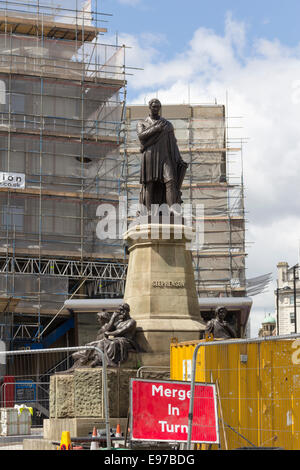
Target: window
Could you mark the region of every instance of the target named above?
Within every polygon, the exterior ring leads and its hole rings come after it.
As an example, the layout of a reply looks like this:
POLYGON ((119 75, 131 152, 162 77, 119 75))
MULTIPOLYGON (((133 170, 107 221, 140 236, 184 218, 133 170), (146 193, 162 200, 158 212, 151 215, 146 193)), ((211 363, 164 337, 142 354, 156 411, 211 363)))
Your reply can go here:
POLYGON ((0 80, 0 104, 6 104, 6 85, 4 81, 2 80, 0 80))
POLYGON ((24 114, 25 106, 25 95, 19 94, 12 94, 11 97, 11 109, 13 113, 20 114, 24 114))
POLYGON ((293 324, 295 323, 295 314, 296 313, 292 312, 290 314, 290 323, 293 324))
POLYGON ((2 224, 4 229, 9 230, 15 230, 19 232, 24 230, 24 207, 10 206, 5 205, 7 206, 3 206, 2 217, 2 224))

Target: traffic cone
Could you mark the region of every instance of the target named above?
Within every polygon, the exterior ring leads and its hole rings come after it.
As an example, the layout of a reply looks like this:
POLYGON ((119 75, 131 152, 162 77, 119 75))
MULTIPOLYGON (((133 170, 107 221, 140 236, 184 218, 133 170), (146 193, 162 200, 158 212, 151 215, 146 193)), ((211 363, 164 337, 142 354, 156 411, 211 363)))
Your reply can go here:
POLYGON ((118 437, 122 437, 121 429, 120 424, 117 424, 116 432, 115 436, 118 437))
POLYGON ((99 448, 98 441, 93 440, 94 437, 97 437, 97 430, 95 426, 93 429, 92 438, 92 440, 90 448, 90 450, 97 450, 99 448))
POLYGON ((61 440, 59 450, 72 450, 72 445, 70 436, 70 432, 68 431, 63 431, 61 436, 61 440))
MULTIPOLYGON (((118 438, 122 437, 121 429, 120 424, 117 424, 115 435, 116 438, 118 438)), ((120 442, 116 441, 115 444, 115 448, 119 448, 120 446, 120 442)))

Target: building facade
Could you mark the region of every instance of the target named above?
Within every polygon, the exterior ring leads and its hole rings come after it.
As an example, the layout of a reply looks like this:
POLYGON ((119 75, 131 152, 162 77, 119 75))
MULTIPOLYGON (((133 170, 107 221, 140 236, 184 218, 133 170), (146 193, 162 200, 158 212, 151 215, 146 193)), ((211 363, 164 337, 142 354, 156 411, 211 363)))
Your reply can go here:
POLYGON ((122 181, 122 169, 123 155, 120 151, 120 132, 125 100, 125 79, 124 46, 102 44, 101 37, 107 30, 101 26, 101 14, 95 11, 88 15, 75 9, 55 8, 33 1, 26 10, 24 3, 6 1, 0 13, 0 256, 1 337, 11 349, 77 344, 78 329, 70 312, 63 309, 66 298, 114 297, 122 294, 126 270, 122 242, 118 239, 99 239, 96 234, 98 205, 108 203, 117 207, 122 181))
POLYGON ((264 319, 260 328, 258 336, 260 337, 275 336, 276 334, 276 321, 273 315, 269 314, 267 314, 264 319))
POLYGON ((294 266, 290 267, 287 262, 279 262, 277 266, 277 288, 275 291, 276 309, 277 329, 277 334, 283 335, 288 334, 299 333, 300 329, 299 327, 300 317, 300 292, 299 269, 298 264, 294 266))

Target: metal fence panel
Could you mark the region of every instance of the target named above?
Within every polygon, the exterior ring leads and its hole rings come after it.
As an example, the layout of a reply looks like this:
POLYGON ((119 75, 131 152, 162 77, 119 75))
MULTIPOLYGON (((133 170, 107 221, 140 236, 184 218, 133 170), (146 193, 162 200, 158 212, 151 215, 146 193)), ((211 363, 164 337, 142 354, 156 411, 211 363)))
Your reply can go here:
MULTIPOLYGON (((0 355, 2 362, 5 357, 6 369, 10 375, 5 375, 2 379, 2 383, 0 387, 0 407, 3 412, 4 419, 6 423, 13 408, 23 405, 32 409, 31 430, 30 434, 22 434, 20 427, 6 426, 5 431, 0 433, 0 450, 21 450, 23 439, 29 439, 43 437, 43 433, 42 428, 44 419, 49 417, 50 413, 50 405, 49 401, 50 393, 50 377, 55 373, 65 371, 72 365, 72 360, 71 353, 78 351, 93 350, 102 357, 103 403, 103 407, 105 419, 105 427, 107 439, 107 449, 111 448, 108 395, 106 365, 106 361, 103 351, 94 346, 83 346, 79 347, 56 348, 29 350, 5 351, 0 349, 0 355)), ((0 412, 0 422, 2 415, 0 412)))
POLYGON ((231 340, 203 341, 192 344, 171 344, 171 380, 191 380, 191 395, 187 447, 191 447, 191 436, 193 425, 193 408, 195 397, 195 382, 210 382, 218 384, 219 394, 219 417, 221 426, 224 430, 221 434, 221 448, 234 449, 242 447, 278 447, 290 450, 300 450, 300 409, 299 405, 300 397, 300 334, 242 340, 231 340))

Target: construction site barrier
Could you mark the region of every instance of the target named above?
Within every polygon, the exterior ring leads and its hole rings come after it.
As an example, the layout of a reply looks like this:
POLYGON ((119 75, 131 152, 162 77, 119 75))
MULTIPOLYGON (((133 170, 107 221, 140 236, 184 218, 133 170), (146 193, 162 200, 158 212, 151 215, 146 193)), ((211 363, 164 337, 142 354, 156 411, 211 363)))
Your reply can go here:
MULTIPOLYGON (((189 405, 188 426, 188 434, 186 448, 188 450, 193 450, 193 445, 191 442, 192 438, 193 420, 195 398, 196 368, 198 372, 201 366, 201 364, 197 366, 197 359, 198 353, 201 348, 208 348, 222 346, 241 345, 245 345, 253 343, 266 343, 272 341, 299 340, 300 338, 300 334, 291 334, 287 335, 264 337, 245 339, 202 341, 192 346, 190 343, 187 347, 194 347, 192 357, 192 361, 190 375, 187 380, 191 381, 191 396, 189 405)), ((225 425, 242 438, 245 443, 249 445, 249 448, 256 449, 259 447, 242 435, 234 428, 222 420, 222 424, 225 425)), ((219 364, 218 365, 218 372, 225 372, 219 364)), ((256 373, 260 369, 257 363, 254 369, 256 373)), ((243 360, 243 354, 240 354, 239 361, 243 360)), ((300 342, 296 341, 298 347, 300 347, 300 342)), ((226 354, 229 352, 224 350, 223 353, 226 354)), ((230 372, 227 368, 226 373, 230 372)), ((281 381, 280 377, 278 383, 282 382, 281 381)), ((268 367, 272 367, 271 363, 268 367)))
POLYGON ((109 420, 109 401, 108 397, 107 376, 107 366, 105 356, 102 350, 95 346, 87 346, 70 347, 62 348, 51 348, 45 349, 10 351, 0 351, 0 355, 9 356, 18 356, 35 355, 55 353, 71 353, 79 351, 94 350, 100 355, 102 359, 103 381, 103 399, 105 422, 107 449, 111 449, 110 423, 109 420))

